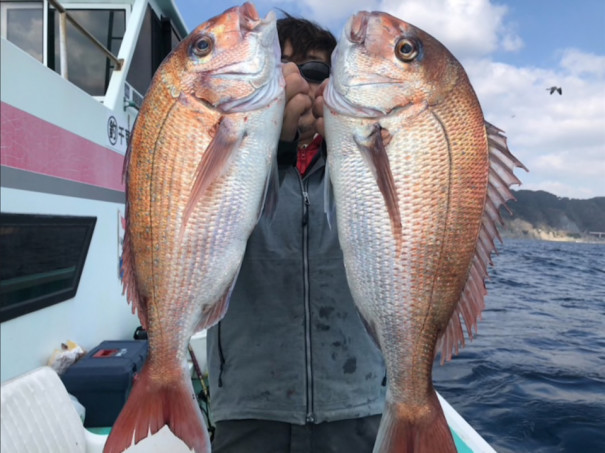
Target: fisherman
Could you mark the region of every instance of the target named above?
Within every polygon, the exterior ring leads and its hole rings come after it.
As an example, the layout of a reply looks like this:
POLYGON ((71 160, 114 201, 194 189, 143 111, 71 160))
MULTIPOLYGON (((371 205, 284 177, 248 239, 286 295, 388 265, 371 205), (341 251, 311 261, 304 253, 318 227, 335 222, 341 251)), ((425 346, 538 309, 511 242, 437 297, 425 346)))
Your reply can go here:
POLYGON ((384 404, 385 368, 380 352, 368 334, 357 312, 348 287, 335 225, 329 226, 324 209, 324 177, 326 150, 324 139, 318 132, 322 127, 321 111, 322 101, 320 84, 329 76, 330 56, 336 44, 335 36, 315 23, 287 15, 277 23, 286 83, 286 104, 278 152, 278 162, 280 181, 279 199, 273 219, 262 217, 248 241, 246 252, 226 317, 208 332, 208 351, 211 417, 216 429, 212 448, 214 453, 303 452, 372 452, 384 404))

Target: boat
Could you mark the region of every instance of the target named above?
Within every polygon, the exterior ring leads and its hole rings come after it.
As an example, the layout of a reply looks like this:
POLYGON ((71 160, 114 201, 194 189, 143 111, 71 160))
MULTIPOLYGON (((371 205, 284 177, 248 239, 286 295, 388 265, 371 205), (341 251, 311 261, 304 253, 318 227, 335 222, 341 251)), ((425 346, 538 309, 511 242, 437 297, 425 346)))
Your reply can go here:
MULTIPOLYGON (((122 292, 120 268, 125 200, 122 172, 125 152, 138 111, 153 74, 165 56, 189 31, 173 0, 114 0, 107 2, 92 0, 43 0, 38 2, 3 1, 0 10, 1 17, 0 192, 0 254, 2 262, 0 269, 1 374, 3 415, 8 392, 16 382, 25 387, 32 375, 45 376, 46 365, 53 350, 70 339, 88 351, 106 339, 131 339, 140 321, 131 311, 122 292)), ((460 452, 493 452, 492 448, 441 398, 460 452)), ((205 337, 201 333, 191 342, 199 361, 205 361, 205 337)), ((30 434, 41 421, 33 414, 48 414, 35 408, 45 401, 31 401, 30 434)), ((97 434, 95 451, 101 451, 105 436, 97 434)), ((144 451, 165 451, 165 447, 146 445, 144 451)), ((11 420, 2 416, 2 427, 11 420)))
POLYGON ((129 310, 122 292, 119 272, 125 196, 122 169, 129 136, 143 98, 155 70, 174 45, 188 33, 185 23, 171 0, 122 0, 107 2, 88 0, 45 0, 38 3, 2 2, 1 77, 1 160, 2 270, 0 319, 2 348, 1 381, 6 380, 47 362, 50 351, 70 339, 89 348, 108 338, 130 338, 139 321, 129 310))

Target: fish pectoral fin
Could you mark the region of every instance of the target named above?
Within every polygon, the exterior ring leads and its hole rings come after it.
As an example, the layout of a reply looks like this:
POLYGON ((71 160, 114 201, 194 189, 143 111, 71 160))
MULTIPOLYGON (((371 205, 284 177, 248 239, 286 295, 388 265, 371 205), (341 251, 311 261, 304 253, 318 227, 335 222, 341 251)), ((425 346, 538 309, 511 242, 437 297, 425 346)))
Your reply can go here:
POLYGON ((390 142, 392 137, 388 130, 375 123, 371 133, 366 137, 354 136, 354 139, 376 180, 379 189, 384 199, 385 203, 391 222, 393 235, 398 244, 401 237, 402 229, 402 224, 397 190, 393 175, 391 171, 389 160, 386 148, 390 142))
POLYGON ((238 126, 238 122, 226 116, 222 116, 215 127, 215 135, 205 151, 196 171, 190 195, 184 211, 182 227, 185 227, 195 207, 202 198, 204 194, 211 184, 217 180, 224 172, 227 167, 231 156, 245 137, 245 129, 238 126))

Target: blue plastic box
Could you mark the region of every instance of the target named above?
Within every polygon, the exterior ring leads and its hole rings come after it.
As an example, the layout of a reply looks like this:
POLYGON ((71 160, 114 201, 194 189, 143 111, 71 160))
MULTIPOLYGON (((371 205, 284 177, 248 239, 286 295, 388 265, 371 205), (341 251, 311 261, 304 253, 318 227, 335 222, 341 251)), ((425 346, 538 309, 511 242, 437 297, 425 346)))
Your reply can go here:
POLYGON ((86 410, 84 427, 111 427, 125 404, 131 389, 135 375, 141 371, 148 354, 148 345, 147 340, 122 340, 120 341, 104 341, 67 369, 61 378, 68 392, 76 397, 86 410))

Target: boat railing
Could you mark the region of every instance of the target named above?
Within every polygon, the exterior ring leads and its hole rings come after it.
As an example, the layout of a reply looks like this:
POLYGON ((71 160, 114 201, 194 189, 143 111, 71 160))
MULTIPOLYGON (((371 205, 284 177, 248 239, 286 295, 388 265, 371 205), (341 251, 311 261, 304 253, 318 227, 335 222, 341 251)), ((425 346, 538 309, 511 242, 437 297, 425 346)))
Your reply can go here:
POLYGON ((55 0, 48 0, 51 5, 59 12, 59 39, 60 63, 60 74, 66 79, 68 78, 67 37, 67 20, 93 44, 111 60, 115 63, 115 70, 120 71, 124 63, 124 60, 117 57, 100 42, 89 32, 63 7, 59 1, 55 0))

